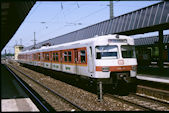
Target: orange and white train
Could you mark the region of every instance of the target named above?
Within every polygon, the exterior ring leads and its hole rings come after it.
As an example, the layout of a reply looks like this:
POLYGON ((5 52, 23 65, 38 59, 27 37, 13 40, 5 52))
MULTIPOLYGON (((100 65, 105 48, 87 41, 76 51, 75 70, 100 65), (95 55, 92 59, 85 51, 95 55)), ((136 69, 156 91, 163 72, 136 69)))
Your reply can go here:
POLYGON ((20 52, 18 56, 18 62, 31 65, 38 66, 39 66, 53 70, 60 71, 64 72, 78 75, 82 77, 86 77, 91 79, 95 79, 103 81, 103 83, 112 84, 119 80, 123 80, 127 83, 131 83, 133 79, 137 78, 136 77, 137 63, 135 52, 134 44, 134 40, 130 37, 122 35, 105 35, 103 36, 96 36, 92 38, 78 41, 51 46, 47 46, 32 50, 20 52))

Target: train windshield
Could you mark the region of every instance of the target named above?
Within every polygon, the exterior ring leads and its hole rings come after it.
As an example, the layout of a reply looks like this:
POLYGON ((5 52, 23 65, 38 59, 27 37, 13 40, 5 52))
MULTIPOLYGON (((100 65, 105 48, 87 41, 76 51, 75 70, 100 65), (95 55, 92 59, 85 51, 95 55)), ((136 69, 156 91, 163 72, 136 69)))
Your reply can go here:
POLYGON ((110 58, 117 59, 118 57, 118 53, 117 55, 118 48, 117 50, 118 47, 114 45, 112 46, 96 46, 96 59, 105 59, 110 58))
POLYGON ((124 58, 135 58, 136 56, 134 50, 135 52, 135 50, 134 46, 128 45, 123 45, 121 46, 122 56, 124 58))

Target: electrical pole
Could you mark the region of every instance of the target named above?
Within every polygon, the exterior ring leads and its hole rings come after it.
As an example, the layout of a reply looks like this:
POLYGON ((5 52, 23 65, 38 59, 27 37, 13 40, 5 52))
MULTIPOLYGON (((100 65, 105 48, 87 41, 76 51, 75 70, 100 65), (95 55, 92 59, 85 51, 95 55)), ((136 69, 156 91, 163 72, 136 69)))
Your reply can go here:
POLYGON ((109 4, 110 10, 110 18, 111 20, 114 16, 113 3, 113 1, 110 1, 110 6, 109 4))
POLYGON ((34 41, 33 39, 34 43, 34 50, 35 48, 36 42, 35 35, 35 31, 34 34, 34 41))
POLYGON ((35 31, 34 34, 34 40, 30 40, 34 42, 34 46, 33 49, 35 49, 36 42, 35 35, 35 31))

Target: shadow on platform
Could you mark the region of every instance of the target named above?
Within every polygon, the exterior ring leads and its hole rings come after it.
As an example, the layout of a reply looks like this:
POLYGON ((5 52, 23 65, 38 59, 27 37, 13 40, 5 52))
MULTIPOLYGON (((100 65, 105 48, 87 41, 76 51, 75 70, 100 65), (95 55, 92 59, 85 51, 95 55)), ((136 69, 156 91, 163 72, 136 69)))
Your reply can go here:
POLYGON ((1 64, 1 99, 9 99, 24 98, 28 98, 28 96, 23 89, 14 78, 12 74, 7 70, 5 66, 1 64))
POLYGON ((163 77, 169 77, 169 67, 160 69, 158 66, 154 66, 150 65, 151 66, 138 66, 137 71, 138 74, 145 74, 154 76, 163 77))

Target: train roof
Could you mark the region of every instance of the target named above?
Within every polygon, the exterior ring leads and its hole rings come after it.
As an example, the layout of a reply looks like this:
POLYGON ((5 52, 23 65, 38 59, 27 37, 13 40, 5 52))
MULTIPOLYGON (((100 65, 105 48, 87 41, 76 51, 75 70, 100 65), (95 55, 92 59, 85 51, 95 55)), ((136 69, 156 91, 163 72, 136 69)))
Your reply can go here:
MULTIPOLYGON (((65 47, 69 45, 74 45, 78 44, 82 45, 88 43, 90 43, 94 41, 101 41, 106 40, 110 38, 112 38, 116 39, 116 36, 119 36, 120 39, 133 39, 131 37, 123 35, 119 35, 115 34, 114 35, 110 34, 108 35, 98 36, 96 35, 95 37, 87 39, 75 41, 74 42, 70 42, 62 44, 55 45, 51 46, 42 46, 42 47, 38 49, 28 50, 21 52, 18 54, 23 54, 27 53, 30 54, 36 52, 44 52, 48 50, 51 50, 55 48, 61 47, 65 47)), ((134 43, 134 40, 133 41, 134 43)))

